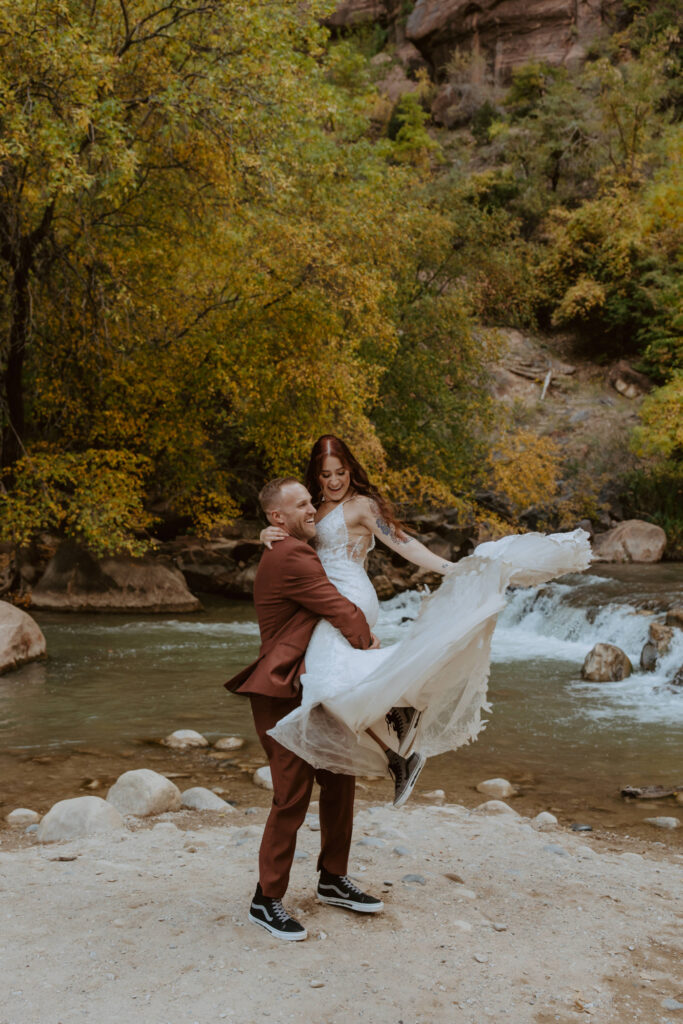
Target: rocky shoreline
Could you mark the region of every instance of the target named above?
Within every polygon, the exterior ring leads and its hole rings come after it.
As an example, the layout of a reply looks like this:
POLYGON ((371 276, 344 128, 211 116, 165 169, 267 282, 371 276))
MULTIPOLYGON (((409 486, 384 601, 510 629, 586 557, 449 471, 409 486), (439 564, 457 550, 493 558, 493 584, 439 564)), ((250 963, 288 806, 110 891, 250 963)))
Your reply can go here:
MULTIPOLYGON (((211 594, 233 599, 251 599, 256 571, 263 549, 258 537, 263 524, 256 520, 243 519, 223 530, 220 536, 207 539, 186 535, 158 544, 152 554, 139 559, 124 555, 98 559, 74 542, 45 535, 29 549, 16 550, 7 545, 0 546, 5 582, 0 588, 0 597, 30 609, 56 611, 154 613, 165 612, 183 613, 201 610, 201 594, 211 594)), ((666 534, 660 527, 640 520, 613 522, 611 528, 595 535, 590 520, 575 524, 587 530, 592 539, 595 561, 617 563, 653 563, 662 559, 666 546, 666 534)), ((478 544, 501 535, 484 522, 463 525, 459 509, 411 515, 405 523, 439 558, 456 561, 472 553, 478 544)), ((381 600, 423 585, 438 586, 441 576, 415 567, 380 545, 369 554, 368 571, 381 600)))
MULTIPOLYGON (((229 813, 232 807, 241 812, 246 806, 267 807, 270 799, 263 752, 255 734, 208 738, 190 729, 180 729, 165 739, 118 746, 116 750, 89 748, 4 751, 0 756, 0 775, 5 779, 0 805, 0 845, 3 849, 33 846, 37 824, 59 802, 73 803, 84 795, 105 798, 120 779, 141 768, 172 783, 171 797, 177 813, 189 813, 183 801, 184 792, 212 794, 214 805, 229 813), (30 820, 10 821, 9 816, 19 808, 33 815, 30 820)), ((683 792, 657 787, 630 795, 618 791, 627 783, 642 785, 642 781, 621 775, 601 782, 597 777, 590 791, 577 788, 571 774, 558 765, 558 771, 529 772, 508 757, 474 744, 449 755, 447 765, 441 757, 428 762, 410 804, 454 802, 474 810, 486 796, 506 799, 515 813, 531 820, 543 812, 551 812, 564 830, 578 823, 600 841, 638 849, 665 840, 669 849, 683 851, 683 828, 652 823, 649 819, 665 818, 679 821, 683 792), (488 786, 494 774, 494 788, 488 786)), ((382 779, 358 779, 358 797, 379 802, 388 798, 390 783, 382 779)))

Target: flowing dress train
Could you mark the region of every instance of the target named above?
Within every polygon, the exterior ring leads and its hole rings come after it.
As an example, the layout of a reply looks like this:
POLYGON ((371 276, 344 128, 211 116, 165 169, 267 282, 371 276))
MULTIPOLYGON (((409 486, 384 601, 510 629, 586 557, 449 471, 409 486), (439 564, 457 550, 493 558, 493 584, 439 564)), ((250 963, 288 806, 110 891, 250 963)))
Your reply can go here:
MULTIPOLYGON (((306 653, 301 706, 278 722, 269 735, 315 767, 355 775, 386 775, 386 755, 365 731, 370 728, 392 745, 383 716, 394 705, 409 705, 423 711, 414 747, 429 756, 453 750, 475 738, 483 726, 482 711, 490 710, 486 697, 492 634, 509 585, 528 586, 589 567, 591 555, 587 532, 578 529, 572 533, 515 535, 479 545, 473 554, 459 561, 445 576, 438 591, 423 600, 420 612, 401 641, 380 650, 358 651, 325 619, 316 625, 306 653)), ((327 574, 339 591, 363 610, 371 629, 377 620, 380 605, 363 564, 371 544, 362 540, 353 542, 348 536, 342 503, 317 524, 316 549, 327 574)))

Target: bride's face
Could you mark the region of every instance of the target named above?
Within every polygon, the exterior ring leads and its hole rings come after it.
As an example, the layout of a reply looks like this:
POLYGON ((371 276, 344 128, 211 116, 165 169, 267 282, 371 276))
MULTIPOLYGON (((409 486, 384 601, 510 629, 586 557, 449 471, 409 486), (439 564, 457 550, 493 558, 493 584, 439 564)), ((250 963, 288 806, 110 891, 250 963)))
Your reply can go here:
POLYGON ((333 456, 326 456, 322 463, 319 479, 323 501, 340 502, 347 494, 350 487, 350 472, 339 459, 333 456))

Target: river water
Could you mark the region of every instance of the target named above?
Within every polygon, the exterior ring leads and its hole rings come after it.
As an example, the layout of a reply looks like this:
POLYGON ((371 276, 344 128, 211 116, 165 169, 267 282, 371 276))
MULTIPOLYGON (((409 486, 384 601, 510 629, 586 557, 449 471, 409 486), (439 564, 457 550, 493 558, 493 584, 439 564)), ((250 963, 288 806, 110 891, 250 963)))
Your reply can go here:
MULTIPOLYGON (((421 779, 422 788, 442 787, 450 798, 463 798, 463 789, 478 779, 501 775, 518 782, 538 809, 554 805, 568 814, 602 815, 601 823, 614 826, 651 814, 676 814, 675 803, 664 809, 641 805, 624 817, 618 792, 622 785, 683 784, 683 689, 666 685, 683 662, 683 630, 675 630, 675 642, 654 673, 641 673, 637 667, 650 622, 666 607, 683 603, 683 564, 664 564, 653 566, 602 566, 545 586, 513 591, 494 633, 490 696, 493 707, 487 727, 474 745, 430 761, 421 779), (616 683, 590 685, 579 678, 585 653, 598 641, 618 644, 630 657, 636 670, 629 679, 616 683)), ((194 728, 210 738, 235 733, 256 744, 247 701, 226 692, 220 683, 255 657, 258 647, 258 630, 251 605, 210 598, 201 614, 165 617, 36 613, 48 644, 49 659, 0 678, 0 746, 11 756, 59 753, 86 747, 114 753, 128 745, 162 737, 177 728, 194 728)), ((421 596, 410 592, 384 603, 377 631, 385 645, 399 638, 419 609, 421 596)))

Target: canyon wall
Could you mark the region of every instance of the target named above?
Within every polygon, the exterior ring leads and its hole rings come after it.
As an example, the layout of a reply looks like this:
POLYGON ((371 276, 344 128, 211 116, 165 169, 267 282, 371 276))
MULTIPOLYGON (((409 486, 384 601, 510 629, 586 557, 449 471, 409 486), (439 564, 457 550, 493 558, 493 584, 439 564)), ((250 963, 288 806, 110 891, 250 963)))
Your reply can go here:
POLYGON ((393 41, 401 43, 405 38, 416 46, 428 64, 434 78, 441 81, 445 76, 444 70, 454 51, 479 54, 483 59, 488 75, 496 84, 503 85, 509 81, 513 68, 533 60, 541 60, 557 65, 577 64, 584 60, 590 43, 613 28, 619 0, 419 0, 412 6, 396 0, 344 0, 328 23, 337 28, 365 22, 377 22, 390 28, 393 41))

